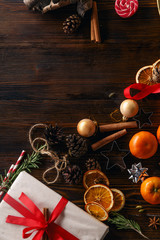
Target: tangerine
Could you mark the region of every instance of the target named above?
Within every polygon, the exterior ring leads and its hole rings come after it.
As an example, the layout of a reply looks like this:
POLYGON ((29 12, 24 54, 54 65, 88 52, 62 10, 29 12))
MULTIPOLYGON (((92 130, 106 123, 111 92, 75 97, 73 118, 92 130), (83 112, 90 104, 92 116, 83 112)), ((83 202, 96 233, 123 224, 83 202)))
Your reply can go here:
POLYGON ((152 157, 156 152, 158 147, 158 143, 156 137, 151 133, 147 131, 141 131, 137 133, 130 139, 129 146, 131 154, 136 157, 140 159, 146 159, 152 157))
POLYGON ((157 138, 160 145, 160 124, 157 130, 157 138))
POLYGON ((160 177, 150 177, 146 179, 145 178, 144 182, 142 182, 140 190, 141 194, 145 201, 146 201, 151 204, 160 204, 160 177))

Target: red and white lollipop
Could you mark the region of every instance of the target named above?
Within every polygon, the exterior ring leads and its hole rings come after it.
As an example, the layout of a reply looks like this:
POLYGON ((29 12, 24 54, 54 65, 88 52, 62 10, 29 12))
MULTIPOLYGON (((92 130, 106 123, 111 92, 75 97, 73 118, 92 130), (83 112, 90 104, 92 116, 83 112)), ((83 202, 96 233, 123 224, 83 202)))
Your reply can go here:
POLYGON ((118 15, 122 17, 123 18, 128 18, 130 17, 137 11, 138 7, 138 0, 116 0, 115 5, 115 9, 118 15))

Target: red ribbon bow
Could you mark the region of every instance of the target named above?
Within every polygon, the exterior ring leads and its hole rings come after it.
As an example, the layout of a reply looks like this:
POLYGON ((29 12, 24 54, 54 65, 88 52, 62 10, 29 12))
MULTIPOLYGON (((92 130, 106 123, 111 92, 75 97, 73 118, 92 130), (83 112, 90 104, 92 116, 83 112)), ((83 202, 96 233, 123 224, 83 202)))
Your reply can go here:
POLYGON ((154 93, 160 93, 160 83, 150 86, 145 84, 137 83, 131 85, 125 89, 124 90, 124 95, 125 97, 130 99, 139 100, 144 98, 150 94, 152 93, 156 94, 154 93), (141 91, 136 94, 137 95, 131 96, 130 91, 131 89, 135 89, 141 91))
POLYGON ((46 221, 43 214, 42 213, 34 203, 22 192, 21 197, 20 195, 19 199, 26 207, 22 205, 8 194, 5 195, 4 200, 7 203, 24 217, 18 217, 9 215, 6 220, 7 223, 9 223, 28 227, 23 230, 23 238, 25 239, 31 236, 33 232, 38 231, 35 235, 32 240, 40 240, 44 233, 45 232, 46 232, 50 240, 80 240, 74 236, 64 229, 55 223, 54 222, 61 213, 65 207, 68 202, 68 200, 62 197, 61 199, 53 211, 47 223, 46 221))

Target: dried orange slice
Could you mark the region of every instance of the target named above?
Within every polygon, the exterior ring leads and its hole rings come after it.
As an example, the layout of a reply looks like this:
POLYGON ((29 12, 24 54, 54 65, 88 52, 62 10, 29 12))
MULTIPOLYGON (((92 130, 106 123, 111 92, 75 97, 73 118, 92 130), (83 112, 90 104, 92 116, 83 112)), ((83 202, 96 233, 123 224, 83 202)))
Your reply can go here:
POLYGON ((91 186, 97 184, 102 184, 110 186, 109 185, 109 181, 106 175, 102 172, 96 169, 92 170, 90 170, 86 172, 83 176, 83 185, 86 189, 91 186))
POLYGON ((142 67, 141 70, 140 68, 136 75, 136 81, 137 83, 141 83, 149 85, 151 85, 156 84, 152 82, 152 74, 153 66, 151 65, 149 66, 142 67))
POLYGON ((125 197, 123 193, 119 190, 114 188, 111 188, 111 190, 113 194, 114 203, 112 208, 111 211, 116 211, 116 212, 121 210, 124 206, 125 202, 125 197))
POLYGON ((90 202, 96 202, 103 206, 107 212, 112 208, 114 203, 113 198, 113 194, 111 190, 106 186, 102 184, 97 184, 92 186, 87 189, 84 195, 84 200, 85 204, 89 203, 90 202))
POLYGON ((159 70, 160 63, 160 59, 156 61, 153 65, 153 67, 157 67, 159 70))
POLYGON ((149 85, 153 85, 160 82, 160 59, 153 64, 154 65, 145 66, 140 69, 139 70, 136 75, 136 81, 137 83, 141 83, 149 85))
POLYGON ((99 204, 95 202, 91 202, 85 205, 85 210, 90 214, 96 218, 101 221, 103 221, 107 220, 109 215, 108 214, 106 210, 99 204))

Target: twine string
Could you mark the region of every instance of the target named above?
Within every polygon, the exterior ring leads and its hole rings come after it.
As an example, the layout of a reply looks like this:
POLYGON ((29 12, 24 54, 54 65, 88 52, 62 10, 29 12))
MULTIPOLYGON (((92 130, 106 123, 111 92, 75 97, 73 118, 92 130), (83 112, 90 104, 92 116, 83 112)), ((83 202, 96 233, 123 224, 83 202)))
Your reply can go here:
POLYGON ((43 128, 47 128, 47 125, 46 124, 38 123, 40 124, 36 124, 31 127, 29 131, 29 141, 33 150, 36 152, 38 152, 42 154, 43 154, 43 152, 45 149, 45 147, 40 150, 39 150, 34 146, 35 142, 39 140, 40 141, 46 142, 45 143, 46 148, 47 152, 49 150, 49 146, 47 140, 41 137, 34 138, 34 139, 32 138, 33 132, 36 130, 34 129, 43 128))
POLYGON ((63 159, 60 159, 59 162, 57 160, 56 166, 59 171, 62 171, 66 168, 67 164, 67 158, 66 160, 67 155, 63 156, 63 159))
POLYGON ((56 152, 49 150, 49 146, 47 141, 45 138, 39 137, 33 138, 33 133, 36 129, 41 128, 47 128, 47 125, 42 123, 40 123, 32 126, 29 131, 29 141, 33 150, 36 152, 38 152, 42 155, 46 155, 49 156, 54 163, 53 162, 53 166, 44 171, 42 177, 44 181, 48 184, 52 184, 56 182, 57 181, 59 177, 59 173, 66 168, 67 164, 66 154, 64 157, 63 155, 63 159, 60 159, 57 154, 56 152), (53 170, 54 168, 56 171, 56 175, 53 179, 52 181, 48 181, 46 177, 46 176, 49 172, 53 170), (35 143, 38 141, 40 141, 45 143, 42 148, 38 149, 35 147, 35 143))
POLYGON ((56 167, 56 165, 53 165, 53 166, 44 171, 42 177, 45 182, 50 185, 51 184, 55 183, 57 181, 59 177, 59 172, 60 172, 56 167), (56 174, 55 178, 51 181, 48 181, 46 177, 47 173, 53 170, 54 168, 56 170, 56 174))

